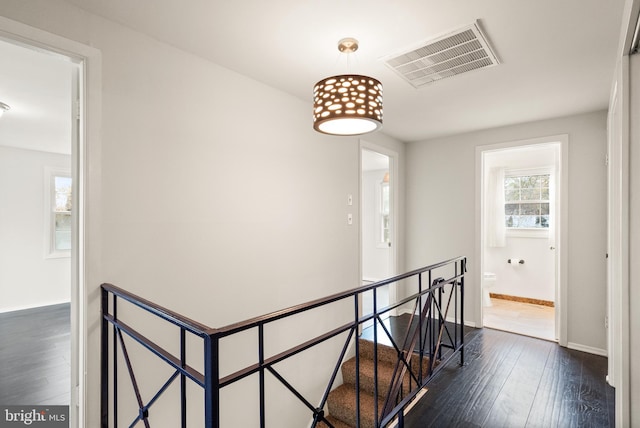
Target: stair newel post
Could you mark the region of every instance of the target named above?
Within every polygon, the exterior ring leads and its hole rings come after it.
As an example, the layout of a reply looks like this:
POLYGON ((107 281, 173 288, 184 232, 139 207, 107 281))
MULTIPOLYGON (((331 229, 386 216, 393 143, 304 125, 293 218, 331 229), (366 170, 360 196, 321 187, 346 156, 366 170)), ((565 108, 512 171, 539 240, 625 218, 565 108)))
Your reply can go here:
MULTIPOLYGON (((117 356, 118 350, 118 329, 114 323, 113 330, 113 336, 112 338, 113 342, 112 346, 113 346, 112 354, 113 362, 113 410, 114 428, 117 428, 118 424, 118 360, 117 356)), ((117 295, 113 293, 112 300, 112 316, 114 320, 117 320, 117 295)))
POLYGON ((373 346, 374 350, 373 354, 374 384, 374 418, 375 426, 378 427, 378 359, 378 336, 377 334, 378 324, 377 289, 377 287, 373 289, 373 304, 374 314, 373 323, 374 339, 373 346))
MULTIPOLYGON (((451 293, 455 293, 454 296, 454 341, 453 345, 454 349, 458 346, 458 299, 459 299, 458 286, 459 281, 455 280, 451 285, 451 293)), ((455 262, 454 266, 455 270, 455 277, 459 276, 458 275, 458 262, 455 262)))
MULTIPOLYGON (((355 343, 356 364, 355 367, 355 378, 356 408, 356 426, 360 428, 360 349, 359 338, 356 338, 355 343)), ((359 328, 359 316, 360 312, 359 307, 359 295, 357 292, 354 296, 354 307, 355 323, 359 328)))
POLYGON ((107 428, 109 424, 109 387, 108 389, 109 379, 108 377, 109 373, 108 367, 109 363, 108 350, 108 323, 104 316, 108 313, 108 292, 103 288, 101 288, 101 313, 102 317, 101 324, 101 403, 101 428, 107 428))
POLYGON ((466 257, 461 260, 461 272, 462 276, 459 282, 460 292, 460 327, 461 331, 460 338, 461 342, 460 347, 460 365, 464 365, 464 289, 465 275, 467 271, 466 262, 466 257))
MULTIPOLYGON (((443 306, 442 305, 442 300, 443 290, 446 284, 439 284, 438 291, 438 332, 440 333, 442 330, 442 326, 444 322, 442 311, 443 306)), ((437 358, 440 359, 442 358, 442 354, 441 339, 440 334, 439 337, 438 342, 436 345, 438 348, 438 354, 437 358)))
MULTIPOLYGON (((419 380, 421 384, 423 380, 422 378, 423 368, 424 351, 423 328, 423 318, 424 317, 420 316, 418 321, 419 335, 419 355, 420 359, 419 368, 419 380)), ((424 314, 424 304, 422 292, 422 272, 418 276, 418 282, 419 304, 420 312, 424 314)))
POLYGON ((205 428, 220 428, 220 396, 219 373, 219 337, 217 333, 213 332, 205 336, 205 415, 205 428))
POLYGON ((431 367, 429 373, 430 375, 434 366, 432 361, 435 361, 435 357, 434 352, 435 348, 434 341, 435 343, 434 334, 433 305, 433 285, 432 272, 433 271, 429 270, 428 277, 428 285, 429 289, 427 295, 427 302, 430 306, 428 310, 429 322, 428 330, 429 338, 429 351, 430 365, 431 367))

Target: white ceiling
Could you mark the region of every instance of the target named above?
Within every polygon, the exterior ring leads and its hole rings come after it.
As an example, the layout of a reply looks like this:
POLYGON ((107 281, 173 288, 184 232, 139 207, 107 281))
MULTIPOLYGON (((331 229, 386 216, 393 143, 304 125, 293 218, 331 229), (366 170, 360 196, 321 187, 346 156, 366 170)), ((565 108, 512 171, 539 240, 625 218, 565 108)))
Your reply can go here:
POLYGON ((0 146, 6 146, 57 153, 71 154, 71 89, 73 64, 61 56, 26 48, 0 40, 0 56, 2 63, 0 70, 0 101, 10 106, 10 110, 0 118, 0 146))
MULTIPOLYGON (((78 6, 282 90, 308 102, 311 114, 312 87, 319 80, 330 75, 348 72, 367 74, 381 80, 384 86, 384 133, 408 142, 481 129, 599 110, 607 107, 619 35, 624 0, 542 0, 532 1, 496 0, 325 0, 321 1, 285 0, 190 0, 186 2, 174 0, 67 0, 78 6), (443 80, 416 90, 383 64, 381 58, 402 52, 434 37, 471 23, 477 20, 502 63, 498 66, 443 80), (345 37, 356 37, 360 42, 360 48, 348 65, 345 57, 337 52, 337 41, 345 37)), ((3 81, 0 85, 0 101, 11 104, 12 100, 5 97, 7 88, 3 81)), ((24 95, 42 91, 30 82, 24 95)), ((16 98, 15 114, 24 114, 19 106, 25 100, 16 98)), ((0 145, 4 140, 2 123, 0 127, 0 145)), ((0 70, 3 79, 6 70, 0 70)))

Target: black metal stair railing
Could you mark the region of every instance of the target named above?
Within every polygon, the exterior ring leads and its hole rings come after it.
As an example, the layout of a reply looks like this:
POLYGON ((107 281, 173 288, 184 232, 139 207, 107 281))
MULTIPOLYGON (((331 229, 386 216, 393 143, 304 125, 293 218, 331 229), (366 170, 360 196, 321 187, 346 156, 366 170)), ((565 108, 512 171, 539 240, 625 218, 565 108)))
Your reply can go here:
POLYGON ((266 376, 271 375, 307 408, 312 427, 334 427, 325 413, 328 398, 338 375, 342 363, 351 348, 355 348, 356 368, 356 425, 360 426, 361 414, 360 401, 360 340, 355 340, 363 325, 371 324, 374 358, 374 395, 384 397, 383 409, 374 408, 375 427, 384 427, 396 420, 399 427, 403 427, 405 408, 412 402, 433 376, 450 359, 458 355, 462 364, 464 360, 464 279, 466 271, 466 258, 458 257, 358 288, 220 328, 211 328, 110 284, 102 284, 101 367, 101 426, 117 428, 119 421, 125 421, 130 428, 140 424, 150 428, 150 413, 157 400, 179 379, 180 399, 180 427, 187 428, 187 382, 192 382, 202 388, 204 399, 204 422, 206 428, 221 428, 220 395, 224 388, 250 376, 258 375, 259 417, 254 425, 265 428, 267 403, 265 391, 266 376), (276 354, 266 355, 265 328, 270 324, 353 298, 354 319, 276 354), (346 336, 319 400, 307 397, 293 385, 275 365, 340 335, 346 336), (146 403, 143 399, 125 338, 129 337, 170 367, 171 374, 146 403), (178 343, 172 353, 126 323, 118 313, 119 305, 127 303, 179 328, 178 343), (222 377, 220 364, 221 340, 249 331, 256 331, 256 362, 222 377), (385 392, 379 384, 377 362, 381 339, 398 354, 390 386, 385 392), (136 413, 126 416, 119 413, 119 361, 124 361, 135 398, 136 413), (377 297, 380 288, 394 283, 405 288, 407 296, 382 308, 378 308, 377 297), (187 335, 203 343, 202 373, 187 364, 187 335), (388 316, 399 311, 409 314, 408 328, 399 335, 390 330, 388 316), (361 297, 366 293, 373 294, 373 310, 369 313, 362 313, 361 297))

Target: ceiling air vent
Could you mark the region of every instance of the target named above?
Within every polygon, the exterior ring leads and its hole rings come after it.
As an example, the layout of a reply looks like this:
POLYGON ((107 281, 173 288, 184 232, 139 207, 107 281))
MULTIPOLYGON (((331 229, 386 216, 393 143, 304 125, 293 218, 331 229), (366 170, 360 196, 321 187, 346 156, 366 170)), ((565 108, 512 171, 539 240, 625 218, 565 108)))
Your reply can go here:
POLYGON ((401 54, 388 57, 384 59, 385 63, 413 86, 419 88, 436 81, 478 69, 494 66, 499 63, 476 21, 472 24, 440 37, 425 42, 420 47, 401 54))

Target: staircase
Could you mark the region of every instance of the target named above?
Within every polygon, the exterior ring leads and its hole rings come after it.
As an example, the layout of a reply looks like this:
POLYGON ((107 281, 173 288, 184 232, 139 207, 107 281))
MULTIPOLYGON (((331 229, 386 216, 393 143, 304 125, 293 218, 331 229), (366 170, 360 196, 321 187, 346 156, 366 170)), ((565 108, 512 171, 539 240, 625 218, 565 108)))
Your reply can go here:
MULTIPOLYGON (((375 410, 374 385, 374 343, 365 339, 359 339, 360 361, 360 426, 356 426, 356 356, 344 362, 341 367, 343 379, 343 384, 331 391, 328 398, 328 415, 326 419, 336 428, 376 428, 374 414, 375 410)), ((385 399, 390 389, 395 368, 398 363, 398 353, 394 348, 384 345, 378 344, 377 348, 378 352, 378 418, 380 418, 385 404, 385 399)), ((406 371, 403 378, 401 396, 404 396, 417 387, 415 380, 410 378, 410 374, 406 371)), ((410 366, 418 378, 420 358, 415 352, 411 357, 410 366)), ((429 357, 423 357, 422 362, 423 379, 428 374, 429 357)), ((324 428, 330 426, 322 421, 318 426, 324 428)))

